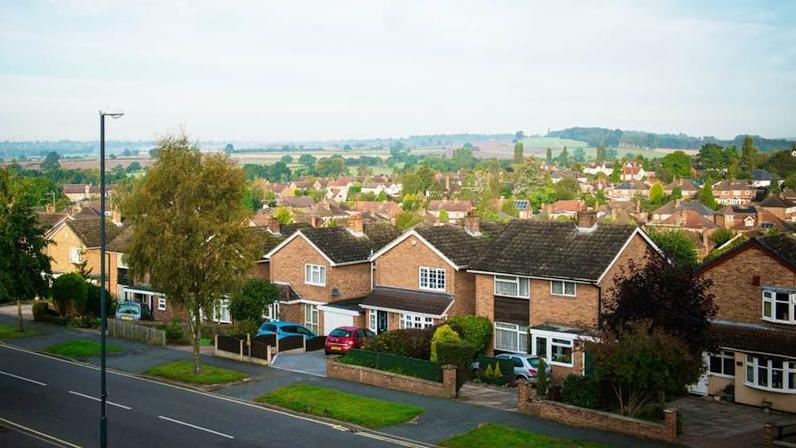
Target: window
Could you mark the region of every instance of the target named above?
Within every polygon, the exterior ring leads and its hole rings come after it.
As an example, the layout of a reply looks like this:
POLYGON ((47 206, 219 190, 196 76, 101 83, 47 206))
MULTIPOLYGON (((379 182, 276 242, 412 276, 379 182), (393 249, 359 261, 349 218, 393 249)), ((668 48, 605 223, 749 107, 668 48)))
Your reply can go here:
MULTIPOLYGON (((162 296, 158 296, 157 299, 157 307, 158 311, 165 311, 166 309, 166 298, 162 296)), ((228 315, 228 310, 227 313, 228 315)))
POLYGON ((574 344, 572 339, 568 339, 534 335, 533 338, 533 354, 546 359, 553 365, 558 365, 568 367, 573 367, 573 348, 574 344))
POLYGON ((305 283, 310 285, 325 286, 326 284, 326 270, 325 266, 318 265, 306 264, 305 267, 305 283))
POLYGON ((125 254, 118 254, 117 257, 117 266, 118 268, 129 269, 129 267, 127 263, 126 256, 125 254))
POLYGON ((750 387, 788 393, 796 393, 796 361, 788 360, 781 358, 760 356, 746 355, 745 370, 746 375, 745 384, 750 387))
POLYGON ((763 319, 775 322, 791 324, 796 324, 796 295, 792 291, 776 289, 764 289, 762 292, 762 313, 763 319))
POLYGON ((262 317, 267 321, 279 321, 279 302, 275 302, 266 306, 262 317))
POLYGON ((529 279, 511 276, 494 276, 494 294, 500 296, 524 298, 529 298, 529 279))
POLYGON ((734 376, 735 369, 734 364, 734 352, 728 351, 722 351, 716 354, 710 354, 709 357, 708 369, 711 374, 730 377, 734 376))
POLYGON ((128 275, 128 269, 121 268, 117 268, 117 284, 120 285, 130 285, 128 275))
POLYGON ((223 299, 213 306, 212 320, 216 321, 220 323, 231 323, 231 319, 229 311, 229 299, 223 299))
POLYGON ((574 282, 560 281, 551 281, 551 294, 555 295, 566 296, 576 296, 576 285, 574 282))
POLYGON ((419 284, 421 289, 440 290, 445 290, 446 288, 445 270, 438 268, 420 267, 419 284))
POLYGON ((518 325, 509 323, 499 322, 495 322, 495 350, 519 353, 527 353, 528 327, 518 325))
POLYGON ((316 334, 319 334, 319 313, 317 305, 309 304, 304 304, 305 318, 305 326, 311 331, 316 334))
POLYGON ((433 318, 429 317, 424 317, 419 315, 407 314, 402 314, 400 321, 400 328, 419 328, 421 329, 433 326, 434 322, 433 318))
POLYGON ((376 332, 378 331, 377 324, 377 312, 374 310, 369 310, 368 313, 369 323, 368 327, 371 331, 376 332))
POLYGON ((69 256, 70 262, 74 264, 78 264, 82 263, 82 256, 81 249, 78 247, 70 247, 69 250, 69 256))

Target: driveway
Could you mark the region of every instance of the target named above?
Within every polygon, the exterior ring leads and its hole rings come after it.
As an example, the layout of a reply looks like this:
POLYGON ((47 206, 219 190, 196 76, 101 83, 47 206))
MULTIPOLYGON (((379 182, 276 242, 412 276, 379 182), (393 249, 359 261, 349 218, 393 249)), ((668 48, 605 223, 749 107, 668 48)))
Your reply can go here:
POLYGON ((311 352, 278 354, 272 362, 272 366, 278 368, 286 370, 324 377, 326 376, 326 356, 323 350, 319 350, 311 352))

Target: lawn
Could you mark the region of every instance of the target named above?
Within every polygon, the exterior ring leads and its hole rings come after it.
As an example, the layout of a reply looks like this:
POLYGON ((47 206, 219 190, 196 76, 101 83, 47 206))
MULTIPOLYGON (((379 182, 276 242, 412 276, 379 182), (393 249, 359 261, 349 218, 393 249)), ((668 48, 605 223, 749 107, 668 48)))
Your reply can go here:
POLYGON ((17 332, 18 326, 16 325, 0 324, 0 340, 5 340, 23 338, 38 335, 42 333, 39 331, 30 329, 26 329, 22 332, 17 332))
POLYGON ((589 442, 583 442, 575 440, 554 438, 513 428, 509 426, 500 424, 487 424, 469 432, 454 436, 439 443, 439 446, 455 448, 473 448, 490 447, 499 448, 503 447, 530 448, 608 448, 608 445, 589 442))
POLYGON ((228 383, 242 380, 247 377, 244 373, 224 368, 217 367, 202 363, 200 375, 194 375, 193 370, 193 361, 188 360, 186 361, 179 361, 158 365, 146 371, 147 374, 159 377, 182 382, 187 383, 207 385, 228 383))
POLYGON ((423 409, 419 407, 377 399, 373 399, 338 391, 334 389, 303 384, 295 384, 274 391, 256 399, 256 401, 270 404, 309 414, 326 417, 356 424, 370 428, 376 428, 393 425, 407 421, 422 413, 423 409))
MULTIPOLYGON (((53 345, 45 350, 50 353, 72 358, 82 358, 100 354, 101 350, 101 344, 95 341, 86 339, 76 339, 53 345)), ((106 353, 116 353, 122 351, 121 347, 113 344, 106 344, 106 353)))

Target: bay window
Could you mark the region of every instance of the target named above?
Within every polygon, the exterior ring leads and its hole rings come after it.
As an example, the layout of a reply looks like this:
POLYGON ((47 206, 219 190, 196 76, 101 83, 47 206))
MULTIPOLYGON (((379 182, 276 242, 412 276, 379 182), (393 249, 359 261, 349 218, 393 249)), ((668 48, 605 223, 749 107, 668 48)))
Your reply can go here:
MULTIPOLYGON (((408 314, 402 314, 400 320, 400 328, 404 329, 409 328, 417 328, 421 329, 434 326, 434 322, 433 318, 429 317, 425 317, 420 315, 408 314)), ((370 314, 375 315, 375 312, 370 314)))
POLYGON ((562 281, 551 281, 551 294, 555 295, 564 296, 576 296, 576 285, 574 282, 562 281))
POLYGON ((796 294, 789 290, 769 288, 762 291, 762 319, 779 323, 796 324, 796 294))
POLYGON ((421 289, 436 290, 440 290, 444 291, 446 288, 446 282, 445 269, 425 267, 421 266, 419 270, 419 286, 421 289))
POLYGON ((710 374, 718 376, 734 377, 735 371, 735 366, 734 364, 735 356, 734 352, 721 350, 719 353, 711 354, 709 355, 708 370, 710 374))
POLYGON ((322 286, 326 286, 326 267, 321 265, 305 264, 305 283, 311 285, 322 286))
POLYGON ((529 298, 529 279, 512 276, 494 276, 494 294, 498 296, 524 298, 529 298))
POLYGON ((774 357, 750 355, 746 355, 745 368, 745 385, 755 388, 788 393, 796 393, 796 361, 774 357))
POLYGON ((518 353, 527 353, 528 327, 510 323, 500 322, 495 322, 495 341, 494 346, 495 350, 518 353))
POLYGON ((574 340, 561 337, 555 337, 547 335, 541 336, 532 333, 533 337, 532 346, 534 355, 544 358, 552 365, 557 365, 567 367, 573 367, 573 354, 574 340))

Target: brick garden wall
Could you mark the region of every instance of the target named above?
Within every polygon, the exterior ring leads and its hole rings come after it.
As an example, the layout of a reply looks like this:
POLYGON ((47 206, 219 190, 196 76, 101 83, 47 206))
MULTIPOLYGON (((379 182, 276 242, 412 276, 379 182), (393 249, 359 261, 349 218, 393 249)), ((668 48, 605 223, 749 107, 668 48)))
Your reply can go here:
POLYGON ((443 382, 439 383, 427 380, 356 365, 344 364, 336 361, 336 357, 327 357, 327 377, 385 388, 427 396, 442 398, 456 398, 456 370, 451 366, 443 366, 443 382))

